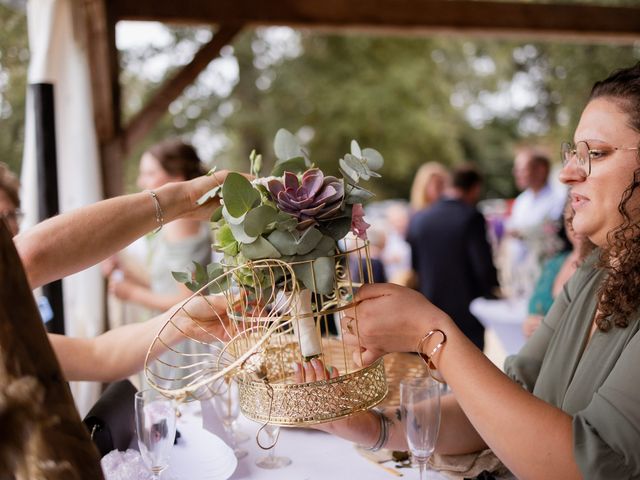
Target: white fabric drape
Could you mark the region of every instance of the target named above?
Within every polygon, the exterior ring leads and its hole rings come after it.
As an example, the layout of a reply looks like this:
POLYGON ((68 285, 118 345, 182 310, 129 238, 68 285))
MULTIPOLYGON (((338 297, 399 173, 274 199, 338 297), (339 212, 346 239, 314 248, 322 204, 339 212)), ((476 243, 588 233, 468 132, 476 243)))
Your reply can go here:
MULTIPOLYGON (((93 116, 91 85, 86 45, 87 41, 82 2, 71 0, 29 0, 27 7, 30 52, 29 83, 50 83, 54 84, 59 204, 61 213, 98 201, 103 198, 97 141, 93 116)), ((63 285, 66 334, 70 336, 89 337, 95 336, 102 332, 104 323, 104 303, 103 282, 99 269, 95 267, 64 279, 63 285)), ((22 172, 22 201, 26 216, 23 229, 37 222, 37 190, 34 123, 31 99, 28 98, 24 156, 22 172)), ((71 387, 81 416, 85 414, 99 395, 99 383, 74 382, 71 387)))

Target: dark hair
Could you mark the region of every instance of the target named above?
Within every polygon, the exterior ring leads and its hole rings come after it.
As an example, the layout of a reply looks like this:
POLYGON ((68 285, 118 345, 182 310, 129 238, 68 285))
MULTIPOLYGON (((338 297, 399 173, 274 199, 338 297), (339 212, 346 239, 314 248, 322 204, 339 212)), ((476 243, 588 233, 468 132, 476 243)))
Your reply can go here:
POLYGON ((206 172, 193 146, 184 142, 180 138, 165 140, 150 147, 147 152, 157 159, 161 166, 169 175, 176 176, 183 176, 185 180, 189 180, 204 174, 206 172))
POLYGON ((14 204, 16 208, 20 207, 19 189, 20 185, 17 176, 11 171, 7 165, 0 161, 0 191, 4 192, 8 197, 10 201, 14 204))
POLYGON ((460 165, 453 170, 452 175, 452 183, 453 187, 464 192, 468 192, 477 185, 483 182, 483 177, 473 165, 460 165))
MULTIPOLYGON (((607 234, 608 246, 602 250, 599 266, 607 271, 607 275, 598 292, 600 302, 596 323, 599 329, 606 331, 612 327, 612 323, 620 327, 627 327, 630 316, 635 313, 640 305, 640 222, 631 218, 628 202, 640 184, 640 167, 634 173, 632 181, 623 194, 618 209, 623 218, 622 224, 607 234)), ((640 133, 640 62, 631 67, 616 71, 604 80, 597 82, 592 89, 589 99, 604 98, 612 99, 627 116, 628 126, 640 133)))

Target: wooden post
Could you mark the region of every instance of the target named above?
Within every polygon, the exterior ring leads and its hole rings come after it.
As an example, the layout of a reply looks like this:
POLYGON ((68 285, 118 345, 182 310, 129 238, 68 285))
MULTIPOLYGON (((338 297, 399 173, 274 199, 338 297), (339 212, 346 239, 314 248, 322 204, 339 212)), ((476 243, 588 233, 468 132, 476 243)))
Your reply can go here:
POLYGON ((4 224, 0 222, 0 318, 0 423, 3 427, 3 438, 0 442, 0 478, 68 480, 103 479, 98 453, 81 421, 69 389, 47 337, 21 263, 10 234, 4 224))

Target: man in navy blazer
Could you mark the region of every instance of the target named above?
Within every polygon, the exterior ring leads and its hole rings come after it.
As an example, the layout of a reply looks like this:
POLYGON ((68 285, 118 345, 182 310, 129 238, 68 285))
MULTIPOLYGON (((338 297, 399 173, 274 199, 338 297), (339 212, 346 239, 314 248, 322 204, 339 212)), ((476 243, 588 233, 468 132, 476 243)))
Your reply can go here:
POLYGON ((484 346, 484 326, 469 312, 469 304, 475 298, 481 296, 490 297, 498 285, 497 274, 493 261, 491 247, 488 241, 484 217, 476 207, 482 188, 482 177, 473 166, 461 166, 454 170, 451 183, 440 200, 423 210, 416 213, 410 222, 407 238, 412 250, 412 265, 418 275, 420 291, 436 306, 448 314, 462 330, 481 350, 484 346))

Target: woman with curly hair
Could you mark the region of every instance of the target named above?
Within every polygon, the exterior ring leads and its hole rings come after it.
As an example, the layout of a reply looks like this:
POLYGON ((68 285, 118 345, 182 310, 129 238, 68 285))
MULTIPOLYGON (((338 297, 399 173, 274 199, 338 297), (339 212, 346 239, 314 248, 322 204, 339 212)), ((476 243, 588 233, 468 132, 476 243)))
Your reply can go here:
MULTIPOLYGON (((638 387, 640 359, 640 104, 640 62, 595 84, 576 130, 573 143, 562 145, 564 167, 559 178, 570 187, 571 205, 575 212, 572 225, 577 234, 585 235, 598 247, 569 280, 541 324, 519 354, 507 359, 503 374, 458 329, 452 319, 415 291, 388 284, 366 285, 358 293, 357 321, 359 340, 352 333, 351 319, 344 317, 344 341, 364 347, 363 361, 370 362, 389 351, 420 351, 449 385, 453 393, 443 398, 441 427, 435 452, 449 454, 466 454, 489 448, 517 478, 546 479, 619 479, 640 478, 640 391, 638 387)), ((366 445, 381 445, 388 437, 387 448, 406 448, 396 418, 383 419, 372 411, 327 425, 323 428, 366 445)), ((322 368, 316 368, 315 377, 325 375, 322 368)))

